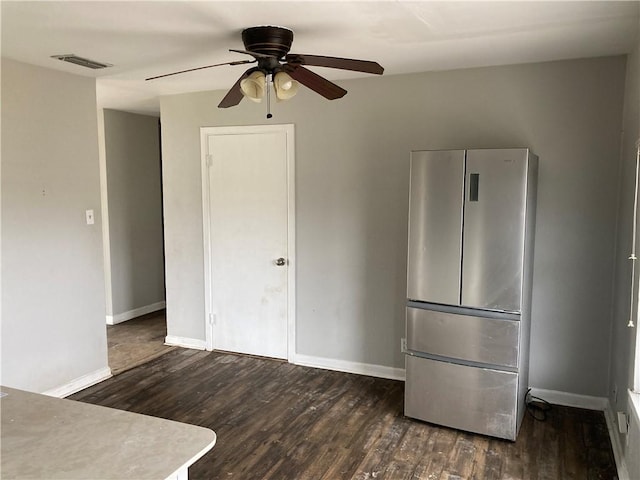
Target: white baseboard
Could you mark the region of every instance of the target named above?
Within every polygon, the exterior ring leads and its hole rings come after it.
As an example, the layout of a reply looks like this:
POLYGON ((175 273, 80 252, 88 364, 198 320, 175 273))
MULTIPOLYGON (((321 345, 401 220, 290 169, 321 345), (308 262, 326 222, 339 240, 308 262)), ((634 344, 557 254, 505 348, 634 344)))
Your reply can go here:
POLYGON ((626 465, 623 447, 620 442, 620 437, 618 433, 618 426, 615 413, 613 411, 611 404, 607 400, 607 406, 604 412, 606 423, 610 438, 619 480, 630 480, 629 472, 626 465))
POLYGON ((206 350, 206 341, 192 338, 175 336, 167 335, 165 338, 165 345, 176 346, 200 350, 206 350))
POLYGON ((607 409, 608 401, 606 397, 601 397, 582 395, 559 391, 531 388, 531 395, 541 398, 552 404, 574 407, 586 409, 604 411, 607 409))
POLYGON ((109 325, 113 325, 127 321, 137 317, 163 309, 167 306, 165 300, 160 302, 154 303, 112 316, 107 314, 106 319, 106 323, 109 325))
POLYGON ((63 398, 110 378, 112 375, 111 370, 108 366, 77 378, 66 384, 47 391, 43 392, 44 395, 60 398, 63 398))
POLYGON ((343 372, 404 381, 405 379, 405 368, 396 368, 385 366, 348 361, 296 354, 292 363, 298 365, 323 369, 343 372))

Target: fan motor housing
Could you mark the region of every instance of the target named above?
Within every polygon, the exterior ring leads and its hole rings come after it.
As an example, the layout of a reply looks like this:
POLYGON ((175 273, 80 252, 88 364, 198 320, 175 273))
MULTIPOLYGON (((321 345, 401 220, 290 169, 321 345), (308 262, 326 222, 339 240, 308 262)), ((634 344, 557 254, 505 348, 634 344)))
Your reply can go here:
POLYGON ((267 55, 271 55, 281 60, 290 50, 293 39, 293 31, 284 27, 270 26, 258 26, 245 29, 242 32, 242 40, 247 51, 259 53, 267 55))

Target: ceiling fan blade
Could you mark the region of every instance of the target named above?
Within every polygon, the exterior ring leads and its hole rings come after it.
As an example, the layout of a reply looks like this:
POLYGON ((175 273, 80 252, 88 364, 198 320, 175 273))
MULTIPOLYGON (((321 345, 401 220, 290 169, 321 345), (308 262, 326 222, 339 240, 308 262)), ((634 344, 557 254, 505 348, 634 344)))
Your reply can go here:
POLYGON ((240 53, 250 55, 257 59, 262 58, 277 58, 273 55, 271 55, 255 52, 253 52, 245 50, 233 49, 229 49, 229 51, 237 53, 240 53))
POLYGON ((347 92, 346 90, 309 70, 301 66, 285 64, 285 70, 291 77, 317 93, 330 100, 331 100, 343 97, 347 92))
POLYGON ((251 63, 253 63, 257 60, 244 60, 240 61, 227 62, 199 67, 170 73, 152 77, 144 79, 147 81, 165 77, 180 74, 209 68, 226 65, 237 65, 251 63))
POLYGON ((218 108, 227 108, 238 105, 244 96, 241 89, 240 85, 242 80, 255 70, 253 69, 249 69, 243 73, 240 77, 227 93, 221 101, 218 106, 218 108))
POLYGON ((377 63, 372 61, 334 57, 313 55, 291 54, 287 54, 286 59, 287 63, 305 65, 326 67, 381 75, 385 69, 377 63))

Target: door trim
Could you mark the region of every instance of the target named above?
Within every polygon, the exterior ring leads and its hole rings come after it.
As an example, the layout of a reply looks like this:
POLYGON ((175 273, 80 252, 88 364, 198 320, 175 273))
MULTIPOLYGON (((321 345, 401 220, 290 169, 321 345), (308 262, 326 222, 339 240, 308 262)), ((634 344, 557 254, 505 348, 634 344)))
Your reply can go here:
POLYGON ((204 289, 205 309, 204 324, 205 328, 206 350, 213 351, 213 309, 211 267, 211 253, 210 248, 212 236, 212 229, 210 223, 210 206, 209 161, 207 156, 208 142, 208 136, 219 136, 249 134, 261 134, 275 132, 284 132, 286 137, 287 211, 287 254, 288 258, 287 279, 287 360, 291 363, 295 363, 296 329, 296 293, 295 288, 296 284, 295 225, 295 161, 294 124, 279 124, 277 125, 233 126, 225 127, 200 127, 203 231, 204 267, 204 289))

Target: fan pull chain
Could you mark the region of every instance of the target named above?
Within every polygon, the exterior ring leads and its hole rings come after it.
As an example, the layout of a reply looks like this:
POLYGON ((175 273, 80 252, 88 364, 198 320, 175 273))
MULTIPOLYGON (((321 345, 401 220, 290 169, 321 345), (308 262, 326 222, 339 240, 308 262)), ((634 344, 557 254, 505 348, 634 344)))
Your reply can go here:
POLYGON ((272 115, 270 109, 270 96, 272 80, 272 75, 267 73, 266 78, 266 97, 267 113, 266 118, 268 119, 272 118, 272 115))

